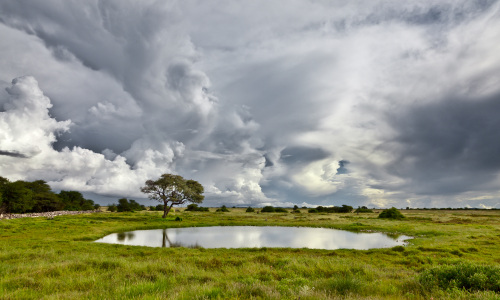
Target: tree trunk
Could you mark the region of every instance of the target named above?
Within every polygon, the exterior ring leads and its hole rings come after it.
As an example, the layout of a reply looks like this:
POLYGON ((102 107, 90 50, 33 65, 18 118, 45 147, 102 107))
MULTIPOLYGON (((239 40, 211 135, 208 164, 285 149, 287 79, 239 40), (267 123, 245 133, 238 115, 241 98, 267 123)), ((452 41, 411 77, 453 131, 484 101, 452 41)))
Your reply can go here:
POLYGON ((162 218, 166 218, 166 217, 171 209, 173 205, 172 203, 170 206, 167 206, 165 203, 164 208, 164 213, 162 217, 162 218))
POLYGON ((162 217, 162 218, 166 218, 167 215, 170 209, 171 208, 167 206, 167 202, 165 200, 164 205, 164 213, 162 217))

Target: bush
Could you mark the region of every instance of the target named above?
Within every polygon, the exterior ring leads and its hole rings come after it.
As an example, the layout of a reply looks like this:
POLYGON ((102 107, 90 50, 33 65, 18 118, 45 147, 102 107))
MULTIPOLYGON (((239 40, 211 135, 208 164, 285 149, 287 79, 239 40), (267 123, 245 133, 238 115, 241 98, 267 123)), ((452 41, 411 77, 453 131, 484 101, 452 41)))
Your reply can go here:
POLYGON ((129 200, 126 198, 121 198, 120 200, 119 198, 119 203, 117 206, 117 211, 120 212, 124 212, 137 211, 144 210, 146 209, 144 205, 141 205, 134 200, 129 200))
POLYGON ((149 206, 149 210, 152 211, 163 211, 164 209, 164 205, 160 204, 156 206, 149 206))
POLYGON ((256 210, 251 207, 248 207, 246 210, 247 214, 248 213, 256 212, 254 211, 256 210))
POLYGON ((352 212, 353 208, 352 206, 347 205, 343 205, 340 207, 334 206, 333 208, 333 212, 340 213, 348 213, 352 212))
POLYGON ((394 207, 392 207, 392 208, 384 210, 379 214, 378 218, 399 219, 397 220, 402 219, 406 217, 398 210, 394 207))
POLYGON ((278 213, 287 213, 289 212, 285 209, 280 207, 276 208, 275 207, 275 212, 278 213))
POLYGON ((107 211, 111 212, 115 212, 117 211, 117 207, 116 204, 111 204, 113 205, 108 205, 107 211))
POLYGON ((318 213, 318 210, 313 208, 307 210, 309 211, 307 212, 312 213, 318 213))
POLYGON ((275 212, 275 208, 272 206, 266 206, 262 208, 261 212, 263 213, 267 212, 265 213, 271 213, 275 212))
POLYGON ((225 205, 222 206, 222 207, 216 210, 216 212, 229 212, 229 211, 225 205))
POLYGON ((204 212, 209 211, 208 207, 200 207, 196 204, 189 204, 186 209, 185 211, 200 211, 204 212))
POLYGON ((360 206, 362 207, 359 207, 353 212, 358 213, 373 213, 373 210, 369 209, 365 206, 360 206))
POLYGON ((430 290, 437 288, 447 290, 456 288, 461 289, 465 289, 469 291, 489 291, 500 292, 500 267, 494 266, 475 265, 467 263, 461 263, 456 265, 445 265, 426 270, 419 275, 418 280, 424 287, 430 290))
POLYGON ((348 213, 352 212, 353 208, 352 206, 344 205, 340 206, 336 206, 328 207, 318 206, 314 209, 309 209, 309 213, 348 213))

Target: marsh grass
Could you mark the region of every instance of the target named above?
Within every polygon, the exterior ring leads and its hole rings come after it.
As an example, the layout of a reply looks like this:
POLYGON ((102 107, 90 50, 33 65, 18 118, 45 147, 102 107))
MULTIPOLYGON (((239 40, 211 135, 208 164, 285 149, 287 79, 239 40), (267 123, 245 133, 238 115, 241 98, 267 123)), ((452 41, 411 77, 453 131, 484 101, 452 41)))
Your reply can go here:
MULTIPOLYGON (((74 299, 81 298, 104 299, 128 298, 143 299, 299 299, 402 299, 499 299, 499 292, 493 289, 463 289, 460 285, 446 286, 435 284, 435 278, 447 278, 449 266, 492 266, 498 268, 500 261, 500 211, 446 211, 440 210, 404 211, 407 218, 403 220, 377 219, 378 213, 343 216, 336 214, 308 214, 305 208, 300 215, 279 213, 258 214, 245 212, 246 207, 221 214, 212 209, 208 212, 175 212, 166 219, 161 219, 161 212, 109 213, 57 217, 53 219, 33 218, 0 221, 0 299, 74 299), (401 234, 415 236, 409 246, 367 250, 326 250, 275 248, 249 249, 157 248, 104 244, 91 242, 111 233, 143 229, 215 225, 306 226, 392 233, 395 239, 401 234)), ((480 286, 492 278, 495 273, 475 272, 471 278, 480 286)))

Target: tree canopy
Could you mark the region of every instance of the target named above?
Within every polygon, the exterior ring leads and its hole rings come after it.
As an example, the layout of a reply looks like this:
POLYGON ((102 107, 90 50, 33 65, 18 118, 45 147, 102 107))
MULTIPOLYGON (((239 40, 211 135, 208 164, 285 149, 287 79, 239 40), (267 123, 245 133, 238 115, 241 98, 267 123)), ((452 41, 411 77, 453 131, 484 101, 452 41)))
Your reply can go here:
POLYGON ((152 200, 163 202, 164 206, 164 210, 163 219, 167 216, 173 205, 181 205, 188 202, 195 203, 201 203, 204 198, 203 194, 204 190, 203 186, 195 180, 185 180, 182 176, 170 174, 163 174, 158 180, 148 180, 145 182, 145 186, 141 187, 141 191, 146 194, 152 200))
POLYGON ((44 212, 62 210, 91 210, 99 207, 91 200, 85 199, 80 192, 72 191, 62 191, 58 194, 54 193, 46 182, 42 180, 38 180, 31 182, 19 180, 12 183, 6 178, 0 176, 0 213, 23 213, 44 212))

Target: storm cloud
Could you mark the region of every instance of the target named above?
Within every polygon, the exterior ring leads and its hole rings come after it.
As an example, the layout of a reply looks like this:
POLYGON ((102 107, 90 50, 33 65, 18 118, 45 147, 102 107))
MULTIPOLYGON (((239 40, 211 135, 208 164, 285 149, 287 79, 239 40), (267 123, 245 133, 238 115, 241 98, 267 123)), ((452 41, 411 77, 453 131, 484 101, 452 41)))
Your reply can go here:
POLYGON ((139 190, 144 181, 171 172, 200 181, 206 188, 206 205, 359 205, 376 206, 499 207, 500 175, 498 120, 496 116, 500 108, 500 1, 421 1, 413 4, 394 1, 351 2, 294 0, 284 3, 276 1, 67 1, 49 0, 41 2, 7 0, 0 3, 0 87, 0 176, 15 180, 45 179, 54 189, 75 189, 99 197, 143 197, 139 190))

